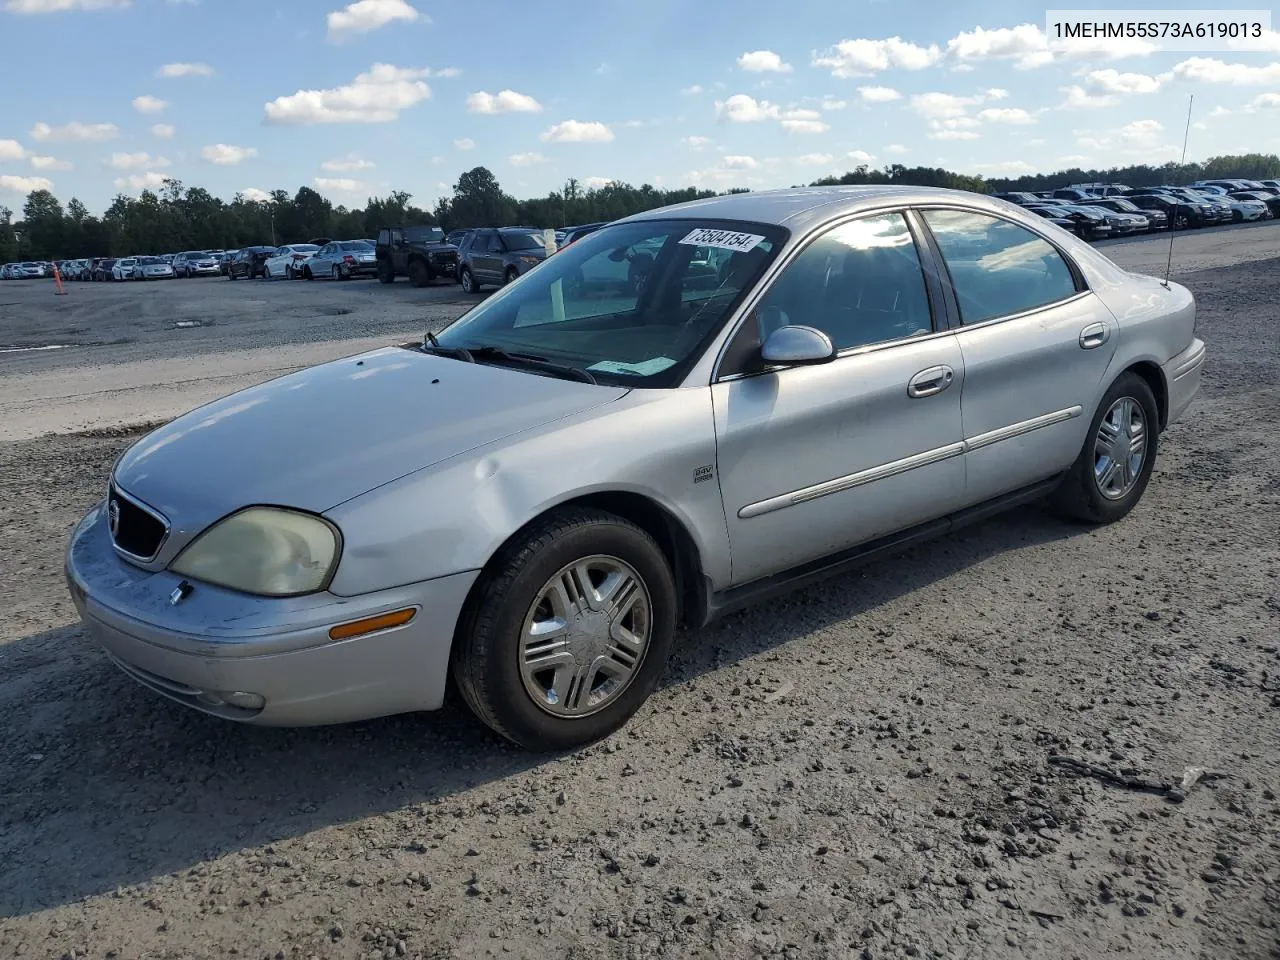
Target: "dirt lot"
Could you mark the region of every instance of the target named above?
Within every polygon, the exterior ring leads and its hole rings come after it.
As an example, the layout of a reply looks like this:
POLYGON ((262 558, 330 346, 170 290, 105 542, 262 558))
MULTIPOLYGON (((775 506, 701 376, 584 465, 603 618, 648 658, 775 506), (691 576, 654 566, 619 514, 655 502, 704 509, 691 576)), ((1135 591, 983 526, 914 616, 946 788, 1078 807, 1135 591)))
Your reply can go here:
MULTIPOLYGON (((80 633, 59 570, 67 530, 100 492, 111 461, 133 436, 78 432, 0 442, 0 610, 0 957, 813 957, 1280 958, 1280 443, 1280 225, 1180 236, 1177 276, 1197 293, 1210 354, 1201 401, 1165 437, 1147 497, 1123 524, 1088 531, 1028 508, 684 638, 662 689, 623 733, 572 757, 532 758, 491 738, 460 709, 337 728, 294 731, 244 729, 167 704, 120 675, 80 633), (1120 772, 1126 783, 1098 780, 1062 757, 1120 772), (1207 774, 1183 796, 1161 788, 1207 774)), ((453 291, 223 283, 200 309, 219 320, 194 362, 238 347, 289 351, 415 329, 427 309, 447 315, 453 291), (254 320, 228 303, 235 297, 269 301, 254 320), (350 326, 322 310, 367 301, 350 326)), ((81 361, 68 350, 0 356, 0 415, 13 420, 14 384, 69 377, 81 361)), ((82 377, 82 394, 133 360, 161 369, 183 357, 169 334, 142 334, 82 377)), ((28 337, 62 307, 0 284, 0 346, 28 337)), ((1116 260, 1148 270, 1164 263, 1164 240, 1111 244, 1116 260)), ((175 297, 199 305, 199 281, 101 293, 108 298, 175 297)), ((137 310, 114 299, 101 338, 121 337, 137 310)), ((281 361, 261 354, 242 371, 251 380, 281 361)), ((133 367, 141 396, 155 396, 157 377, 133 367)), ((91 304, 99 288, 74 285, 71 296, 91 304)))

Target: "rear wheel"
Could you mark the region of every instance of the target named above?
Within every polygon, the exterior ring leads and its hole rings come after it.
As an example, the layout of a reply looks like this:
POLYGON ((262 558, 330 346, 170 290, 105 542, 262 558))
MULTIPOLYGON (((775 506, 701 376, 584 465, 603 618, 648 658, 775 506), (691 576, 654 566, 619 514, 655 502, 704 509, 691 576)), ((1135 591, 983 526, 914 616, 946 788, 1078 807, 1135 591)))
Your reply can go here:
POLYGON ((1159 410, 1150 387, 1143 378, 1132 372, 1125 372, 1111 385, 1094 414, 1083 448, 1058 489, 1051 496, 1051 502, 1059 511, 1075 519, 1098 524, 1114 522, 1124 517, 1140 500, 1147 486, 1155 461, 1159 428, 1159 410))
POLYGON ((412 285, 419 288, 428 286, 432 278, 430 269, 422 260, 415 260, 409 263, 409 275, 412 285))
POLYGON ((654 689, 665 667, 676 625, 676 593, 673 575, 659 547, 643 529, 604 511, 575 508, 552 514, 533 525, 500 552, 483 575, 460 626, 452 665, 454 680, 470 708, 493 730, 530 750, 549 751, 577 747, 605 737, 625 724, 654 689))

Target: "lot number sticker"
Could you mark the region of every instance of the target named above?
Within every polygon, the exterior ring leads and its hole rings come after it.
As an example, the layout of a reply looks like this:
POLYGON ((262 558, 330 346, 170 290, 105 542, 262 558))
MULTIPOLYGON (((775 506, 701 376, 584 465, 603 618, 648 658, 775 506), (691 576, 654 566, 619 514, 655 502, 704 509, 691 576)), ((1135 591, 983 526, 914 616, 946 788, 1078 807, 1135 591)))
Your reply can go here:
POLYGON ((699 228, 691 232, 679 242, 683 244, 709 247, 741 252, 750 251, 766 238, 762 235, 758 235, 708 228, 699 228))

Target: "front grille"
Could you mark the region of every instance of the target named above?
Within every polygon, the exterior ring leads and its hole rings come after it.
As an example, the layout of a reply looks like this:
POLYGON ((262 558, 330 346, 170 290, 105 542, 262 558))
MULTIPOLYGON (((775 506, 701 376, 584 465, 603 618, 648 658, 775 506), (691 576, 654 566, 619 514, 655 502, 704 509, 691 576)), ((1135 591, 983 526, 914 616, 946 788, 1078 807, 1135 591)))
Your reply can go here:
POLYGON ((161 516, 129 497, 113 486, 108 497, 108 519, 113 542, 118 549, 131 556, 146 561, 153 559, 158 552, 168 532, 168 524, 161 516))
POLYGON ((431 259, 437 263, 456 263, 458 258, 456 252, 440 252, 438 253, 433 253, 431 259))

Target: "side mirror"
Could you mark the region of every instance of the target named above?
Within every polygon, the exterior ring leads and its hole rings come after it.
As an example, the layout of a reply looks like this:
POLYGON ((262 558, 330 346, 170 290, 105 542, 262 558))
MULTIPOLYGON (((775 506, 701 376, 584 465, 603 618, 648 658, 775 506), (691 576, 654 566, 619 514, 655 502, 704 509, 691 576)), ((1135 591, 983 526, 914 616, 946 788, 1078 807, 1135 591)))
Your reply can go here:
POLYGON ((789 325, 776 328, 766 339, 761 350, 761 357, 765 364, 786 366, 822 364, 834 360, 836 353, 835 348, 827 334, 813 327, 801 325, 789 325))

